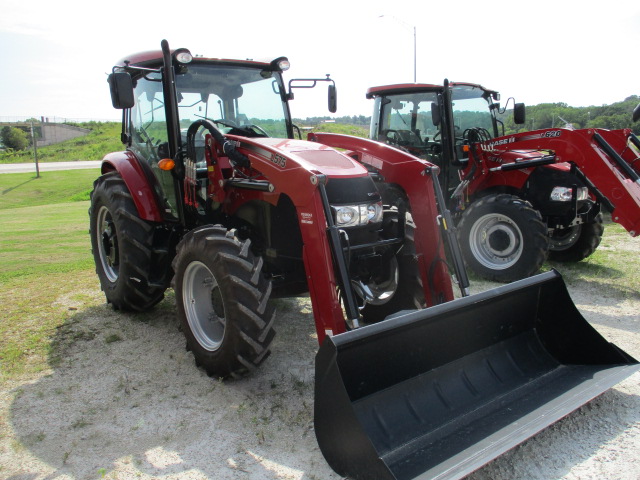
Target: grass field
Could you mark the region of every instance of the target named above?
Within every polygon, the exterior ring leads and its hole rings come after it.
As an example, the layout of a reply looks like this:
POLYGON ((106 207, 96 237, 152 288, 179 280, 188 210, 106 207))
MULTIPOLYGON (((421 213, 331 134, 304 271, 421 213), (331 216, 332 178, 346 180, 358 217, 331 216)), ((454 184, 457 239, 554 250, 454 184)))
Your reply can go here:
POLYGON ((45 172, 38 178, 32 173, 4 174, 0 175, 0 210, 12 209, 14 208, 55 204, 59 203, 89 200, 89 195, 92 188, 92 184, 99 172, 95 168, 86 170, 73 170, 45 172))
POLYGON ((52 339, 56 329, 64 323, 70 312, 68 308, 56 302, 62 296, 75 296, 79 306, 89 301, 89 297, 79 292, 85 291, 87 285, 97 292, 99 288, 93 269, 88 232, 88 196, 96 174, 95 170, 49 172, 37 179, 31 174, 0 174, 0 303, 2 307, 2 320, 0 324, 0 362, 2 375, 11 377, 22 374, 31 374, 47 368, 52 339))

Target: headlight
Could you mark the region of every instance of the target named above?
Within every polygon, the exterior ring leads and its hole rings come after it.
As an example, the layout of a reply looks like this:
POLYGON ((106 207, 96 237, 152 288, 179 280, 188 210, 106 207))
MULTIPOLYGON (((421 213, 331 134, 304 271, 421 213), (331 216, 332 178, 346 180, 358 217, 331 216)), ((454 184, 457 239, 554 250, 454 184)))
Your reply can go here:
POLYGON ((383 209, 381 202, 371 204, 355 205, 333 206, 333 209, 335 213, 335 220, 338 227, 344 227, 359 226, 382 221, 383 209))
MULTIPOLYGON (((558 201, 565 202, 571 201, 573 193, 573 189, 570 187, 561 187, 557 186, 559 187, 554 187, 550 196, 550 200, 554 201, 558 201)), ((589 196, 587 187, 579 187, 577 193, 577 200, 580 201, 588 199, 589 196)))
POLYGON ((336 223, 341 226, 347 226, 354 225, 358 224, 359 220, 359 213, 357 207, 343 206, 336 209, 336 223))

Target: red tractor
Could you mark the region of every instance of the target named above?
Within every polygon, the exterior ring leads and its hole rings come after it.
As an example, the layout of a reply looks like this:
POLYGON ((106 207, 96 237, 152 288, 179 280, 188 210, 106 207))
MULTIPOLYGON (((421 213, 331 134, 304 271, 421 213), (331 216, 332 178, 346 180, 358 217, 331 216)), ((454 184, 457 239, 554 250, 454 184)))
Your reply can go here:
POLYGON ((213 377, 237 377, 249 373, 268 358, 277 320, 271 297, 310 294, 320 348, 316 358, 315 430, 322 453, 335 471, 353 478, 412 478, 451 470, 441 478, 460 478, 568 413, 640 368, 637 362, 595 333, 573 306, 559 273, 551 272, 501 289, 454 300, 438 219, 436 166, 401 151, 366 139, 353 139, 347 147, 380 167, 374 173, 344 153, 321 143, 296 140, 288 106, 293 89, 328 82, 330 110, 335 111, 335 88, 330 78, 289 80, 288 89, 281 74, 289 67, 285 57, 266 62, 233 60, 194 56, 186 49, 171 50, 165 40, 160 51, 131 55, 118 62, 109 78, 114 108, 123 109, 122 140, 127 150, 106 155, 91 197, 90 232, 97 273, 108 302, 116 309, 144 312, 159 302, 169 285, 174 289, 179 320, 195 362, 213 377), (527 433, 514 435, 510 423, 526 416, 527 433), (474 432, 456 440, 454 425, 474 432), (504 438, 490 448, 484 446, 483 437, 504 438), (451 398, 455 402, 444 410, 439 398, 451 398), (437 438, 435 455, 426 438, 437 438), (477 424, 479 410, 487 420, 477 424), (504 404, 507 393, 513 405, 504 404))
MULTIPOLYGON (((562 262, 575 262, 590 256, 599 245, 603 232, 602 208, 611 212, 613 221, 622 224, 634 237, 640 233, 640 142, 630 129, 620 130, 555 128, 505 135, 498 92, 470 83, 450 83, 445 80, 444 85, 407 84, 372 87, 367 92, 367 97, 375 100, 369 137, 405 150, 442 168, 441 183, 450 209, 456 222, 461 246, 468 266, 480 276, 496 281, 509 282, 536 273, 546 258, 562 262)), ((516 125, 524 123, 524 104, 514 104, 513 114, 516 125)))

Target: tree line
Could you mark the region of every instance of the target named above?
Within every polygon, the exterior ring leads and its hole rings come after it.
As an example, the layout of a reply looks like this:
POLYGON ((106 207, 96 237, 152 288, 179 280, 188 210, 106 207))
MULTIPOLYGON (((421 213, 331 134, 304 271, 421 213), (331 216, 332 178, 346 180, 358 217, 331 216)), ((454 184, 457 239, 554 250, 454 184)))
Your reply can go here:
POLYGON ((524 125, 516 125, 513 121, 512 111, 505 112, 504 118, 505 130, 507 134, 525 131, 549 128, 554 128, 571 126, 576 129, 587 128, 619 129, 626 128, 631 128, 635 134, 640 134, 640 122, 632 123, 632 113, 634 109, 640 102, 640 96, 632 95, 621 101, 609 105, 580 107, 572 107, 564 103, 545 103, 526 107, 526 120, 524 125))

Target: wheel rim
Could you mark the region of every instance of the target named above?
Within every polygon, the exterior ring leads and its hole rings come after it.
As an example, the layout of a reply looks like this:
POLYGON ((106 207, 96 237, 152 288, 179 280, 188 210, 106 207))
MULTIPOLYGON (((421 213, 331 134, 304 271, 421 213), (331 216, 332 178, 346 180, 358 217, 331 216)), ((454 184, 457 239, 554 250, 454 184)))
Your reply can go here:
POLYGON ((504 270, 516 264, 523 252, 522 234, 516 223, 508 217, 500 214, 489 214, 480 218, 472 227, 469 237, 470 249, 477 261, 485 267, 495 270, 504 270))
POLYGON ((214 351, 218 349, 222 343, 225 331, 225 311, 223 299, 218 283, 209 268, 201 262, 195 261, 189 264, 185 271, 182 289, 183 304, 187 321, 196 340, 205 350, 214 351))
POLYGON ((119 273, 119 253, 117 232, 110 211, 106 206, 101 206, 98 212, 96 222, 96 229, 97 243, 100 261, 104 272, 108 280, 113 283, 118 279, 119 273))
POLYGON ((553 251, 564 251, 569 249, 574 246, 580 237, 582 230, 582 225, 576 225, 567 229, 555 230, 553 234, 550 237, 549 249, 553 251))

